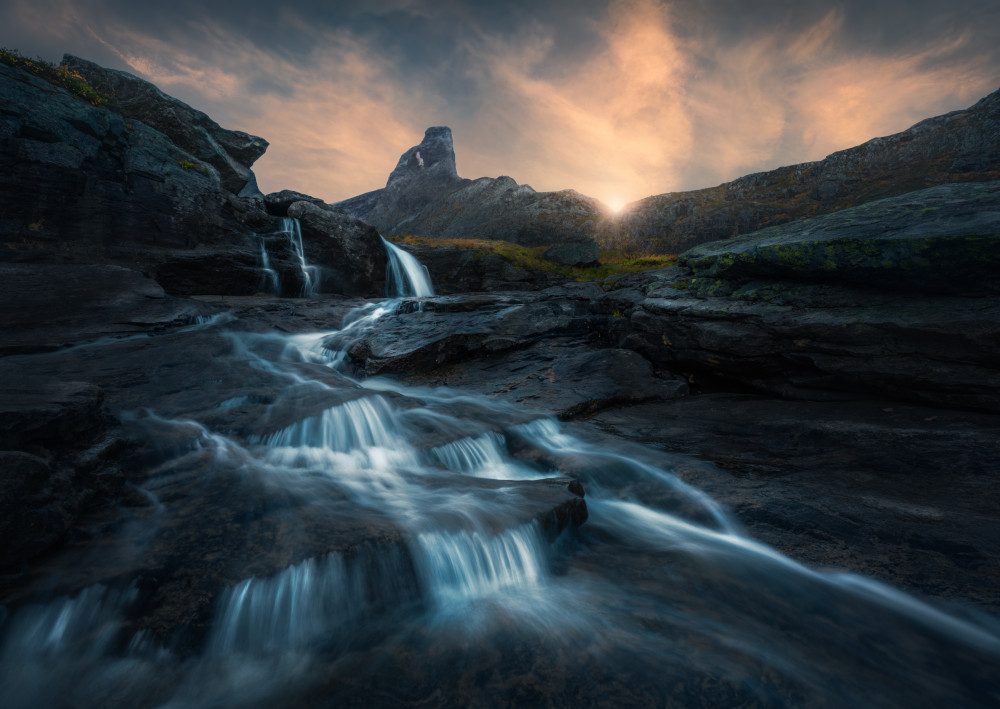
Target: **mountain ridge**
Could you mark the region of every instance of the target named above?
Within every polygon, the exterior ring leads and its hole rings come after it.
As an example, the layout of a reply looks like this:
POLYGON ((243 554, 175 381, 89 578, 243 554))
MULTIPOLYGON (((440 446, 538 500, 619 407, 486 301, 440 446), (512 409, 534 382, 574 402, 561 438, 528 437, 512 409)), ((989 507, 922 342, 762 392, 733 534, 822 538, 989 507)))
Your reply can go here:
MULTIPOLYGON (((524 245, 596 241, 602 248, 633 253, 680 253, 699 244, 725 239, 806 217, 815 216, 947 182, 976 182, 1000 179, 1000 89, 970 107, 921 120, 908 129, 835 152, 822 159, 749 174, 713 187, 654 195, 631 203, 614 215, 598 200, 572 190, 539 193, 507 176, 461 180, 455 172, 449 180, 424 181, 423 172, 408 172, 405 180, 393 179, 404 162, 427 148, 424 142, 405 151, 385 188, 337 202, 334 206, 369 222, 387 234, 409 234, 442 238, 475 238, 500 239, 524 245)), ((427 131, 447 131, 452 166, 455 160, 450 130, 435 126, 427 131)))

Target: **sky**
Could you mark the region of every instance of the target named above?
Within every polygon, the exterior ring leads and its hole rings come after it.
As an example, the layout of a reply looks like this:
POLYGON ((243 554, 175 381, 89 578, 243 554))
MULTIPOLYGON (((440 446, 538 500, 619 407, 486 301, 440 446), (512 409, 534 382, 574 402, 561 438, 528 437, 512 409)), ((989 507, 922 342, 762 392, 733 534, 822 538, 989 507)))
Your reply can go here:
POLYGON ((401 153, 420 141, 427 126, 452 127, 460 176, 471 177, 508 175, 539 190, 575 189, 615 207, 648 195, 712 186, 748 173, 811 160, 904 129, 924 118, 967 107, 1000 87, 1000 0, 757 0, 523 0, 480 2, 469 0, 368 0, 364 2, 308 2, 173 0, 153 4, 124 0, 0 0, 0 45, 55 62, 66 52, 138 75, 213 117, 220 125, 265 137, 272 145, 253 168, 264 192, 292 188, 333 202, 383 186, 401 153))

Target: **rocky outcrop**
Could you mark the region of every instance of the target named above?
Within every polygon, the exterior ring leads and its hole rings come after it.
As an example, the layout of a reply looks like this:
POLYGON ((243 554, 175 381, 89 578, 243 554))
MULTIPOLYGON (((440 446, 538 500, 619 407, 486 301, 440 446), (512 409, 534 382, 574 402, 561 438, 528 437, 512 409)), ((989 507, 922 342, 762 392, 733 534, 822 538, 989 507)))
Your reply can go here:
POLYGON ((436 293, 444 295, 475 292, 512 291, 535 291, 565 282, 570 278, 553 272, 535 270, 531 271, 519 267, 500 255, 475 249, 444 246, 423 246, 406 244, 399 247, 411 253, 427 268, 436 293))
POLYGON ((530 246, 560 244, 573 244, 560 257, 573 265, 595 261, 597 249, 592 238, 596 223, 603 215, 600 203, 572 190, 538 193, 527 185, 520 185, 510 177, 463 179, 457 175, 451 130, 446 127, 432 127, 427 130, 422 142, 406 151, 391 174, 384 189, 339 202, 335 206, 374 225, 384 234, 408 234, 447 238, 472 238, 497 239, 530 246))
POLYGON ((619 214, 599 225, 598 240, 605 247, 675 254, 699 244, 753 232, 765 227, 831 212, 942 183, 997 180, 1000 176, 1000 90, 980 100, 972 107, 925 120, 900 133, 873 139, 859 146, 831 154, 823 160, 749 175, 715 187, 687 192, 660 194, 632 203, 619 214))
POLYGON ((164 93, 151 83, 126 72, 104 68, 92 62, 70 55, 64 55, 62 67, 81 76, 93 87, 109 96, 122 113, 163 133, 178 147, 217 171, 222 187, 233 194, 239 194, 253 178, 249 167, 263 155, 268 145, 265 139, 242 132, 224 129, 207 115, 164 93))
POLYGON ((863 393, 942 406, 1000 412, 1000 372, 995 355, 1000 339, 1000 297, 990 275, 1000 257, 1000 212, 997 208, 998 183, 942 186, 735 239, 699 247, 681 256, 681 265, 632 279, 630 286, 607 293, 594 304, 601 313, 619 312, 622 316, 605 321, 610 340, 638 350, 664 369, 689 375, 710 386, 736 387, 796 398, 826 398, 863 393))
MULTIPOLYGON (((287 191, 264 197, 248 167, 267 148, 265 140, 222 128, 202 113, 160 92, 155 86, 123 72, 109 70, 69 56, 63 65, 112 96, 119 111, 92 105, 30 73, 0 63, 0 94, 4 107, 0 129, 0 212, 0 263, 114 265, 153 277, 171 295, 220 294, 249 295, 261 290, 295 296, 302 292, 303 267, 277 216, 286 216, 290 203, 314 198, 287 191), (265 252, 280 284, 274 288, 261 268, 265 252)), ((308 226, 303 236, 307 261, 329 272, 320 293, 382 293, 384 255, 373 231, 342 215, 329 217, 321 234, 319 226, 308 226), (355 236, 363 241, 355 247, 347 244, 355 236)))
POLYGON ((300 220, 303 242, 307 258, 321 269, 319 291, 350 295, 378 296, 384 294, 386 254, 377 231, 365 222, 342 213, 321 207, 310 201, 292 202, 287 211, 288 217, 300 220))
MULTIPOLYGON (((672 399, 687 393, 687 384, 679 378, 655 373, 649 361, 632 350, 603 347, 588 303, 601 291, 592 284, 568 284, 532 294, 515 292, 435 299, 421 303, 421 309, 406 309, 381 321, 379 328, 347 344, 349 357, 364 375, 391 373, 405 378, 409 383, 472 388, 529 409, 553 412, 564 418, 577 418, 615 405, 672 399)), ((327 343, 333 348, 346 346, 339 335, 327 343)))
POLYGON ((880 289, 900 288, 913 291, 976 294, 1000 291, 1000 285, 993 276, 1000 264, 1000 182, 948 184, 881 200, 819 217, 770 228, 745 236, 699 246, 685 253, 682 259, 699 278, 721 278, 729 280, 773 278, 817 282, 844 281, 861 285, 875 285, 880 289))

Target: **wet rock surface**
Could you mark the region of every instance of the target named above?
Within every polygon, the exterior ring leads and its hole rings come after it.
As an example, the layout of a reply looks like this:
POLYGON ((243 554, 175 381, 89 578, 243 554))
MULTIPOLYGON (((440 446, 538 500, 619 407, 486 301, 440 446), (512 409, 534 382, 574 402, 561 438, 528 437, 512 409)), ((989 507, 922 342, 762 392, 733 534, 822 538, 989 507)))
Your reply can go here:
MULTIPOLYGON (((271 577, 292 565, 334 554, 356 564, 387 558, 400 559, 397 582, 410 589, 400 598, 415 603, 417 587, 409 549, 413 533, 400 528, 393 514, 359 503, 349 484, 305 470, 289 478, 274 477, 262 452, 284 431, 319 420, 327 412, 363 402, 398 411, 421 410, 421 400, 388 392, 375 394, 320 363, 290 360, 279 368, 262 364, 279 360, 288 345, 279 334, 330 329, 363 300, 235 298, 171 299, 149 283, 153 313, 159 300, 177 301, 216 318, 193 324, 167 323, 157 333, 148 324, 141 336, 114 337, 115 331, 87 329, 84 323, 52 321, 46 331, 71 346, 35 354, 9 354, 0 364, 4 387, 0 408, 0 444, 5 483, 0 491, 5 549, 0 598, 12 608, 32 599, 78 593, 81 588, 135 585, 142 611, 131 618, 128 627, 188 653, 205 645, 214 612, 226 590, 249 577, 271 577), (132 528, 147 530, 135 536, 118 532, 132 528), (48 570, 59 569, 56 583, 48 570)), ((457 495, 491 511, 480 522, 493 534, 534 522, 552 539, 587 520, 581 488, 567 479, 500 481, 456 477, 442 468, 439 475, 413 478, 414 495, 457 495)), ((438 514, 457 531, 468 525, 469 518, 459 511, 438 514)), ((434 442, 445 446, 452 437, 439 434, 434 442)), ((140 304, 130 306, 148 319, 140 304)))
POLYGON ((994 551, 1000 532, 995 474, 999 463, 1000 420, 998 416, 863 399, 835 402, 795 402, 748 395, 713 394, 602 412, 590 420, 601 430, 668 451, 680 476, 703 489, 732 510, 752 536, 818 568, 848 569, 923 595, 931 595, 960 604, 971 601, 995 613, 1000 609, 1000 564, 994 551), (678 454, 692 454, 715 465, 697 464, 678 454))

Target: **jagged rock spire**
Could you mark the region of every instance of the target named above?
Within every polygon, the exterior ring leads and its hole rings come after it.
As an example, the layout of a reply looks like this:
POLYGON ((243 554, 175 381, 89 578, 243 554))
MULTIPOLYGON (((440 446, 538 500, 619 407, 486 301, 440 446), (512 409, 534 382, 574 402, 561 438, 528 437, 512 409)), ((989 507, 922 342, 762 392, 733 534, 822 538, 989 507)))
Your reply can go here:
POLYGON ((401 156, 395 168, 390 175, 386 184, 387 188, 397 183, 431 175, 438 179, 457 181, 460 179, 457 172, 451 128, 445 126, 428 127, 420 144, 409 149, 401 156))

